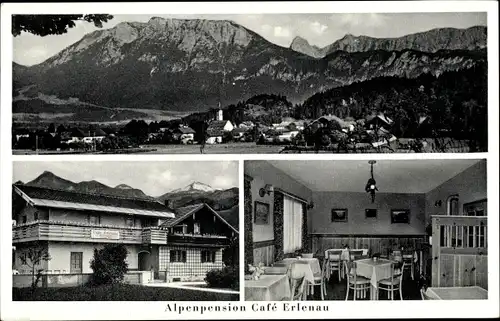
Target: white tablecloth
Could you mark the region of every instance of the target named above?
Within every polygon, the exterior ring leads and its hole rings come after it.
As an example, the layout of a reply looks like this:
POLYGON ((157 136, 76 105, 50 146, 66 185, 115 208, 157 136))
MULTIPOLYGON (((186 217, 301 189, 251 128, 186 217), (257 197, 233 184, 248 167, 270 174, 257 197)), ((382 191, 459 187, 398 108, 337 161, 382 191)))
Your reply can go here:
POLYGON ((284 299, 289 300, 291 295, 290 285, 289 280, 287 275, 261 275, 259 280, 245 280, 245 301, 280 301, 284 299))
POLYGON ((379 259, 375 261, 370 258, 368 259, 362 259, 356 261, 356 274, 370 279, 371 285, 376 288, 378 287, 378 282, 384 279, 390 278, 392 272, 391 265, 393 261, 383 259, 379 259))

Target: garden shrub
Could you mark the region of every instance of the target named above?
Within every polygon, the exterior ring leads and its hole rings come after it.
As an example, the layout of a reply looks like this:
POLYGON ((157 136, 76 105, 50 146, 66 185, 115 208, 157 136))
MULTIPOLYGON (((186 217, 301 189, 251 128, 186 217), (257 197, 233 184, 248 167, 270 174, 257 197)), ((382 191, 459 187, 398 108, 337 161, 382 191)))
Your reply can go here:
POLYGON ((122 244, 107 244, 101 249, 94 249, 94 255, 90 263, 93 273, 90 282, 95 285, 106 284, 114 284, 119 283, 123 280, 124 276, 128 269, 128 265, 126 261, 127 253, 126 247, 122 244))
POLYGON ((238 267, 225 267, 221 269, 213 269, 206 273, 205 281, 209 287, 214 288, 228 288, 232 289, 239 290, 239 271, 238 267))

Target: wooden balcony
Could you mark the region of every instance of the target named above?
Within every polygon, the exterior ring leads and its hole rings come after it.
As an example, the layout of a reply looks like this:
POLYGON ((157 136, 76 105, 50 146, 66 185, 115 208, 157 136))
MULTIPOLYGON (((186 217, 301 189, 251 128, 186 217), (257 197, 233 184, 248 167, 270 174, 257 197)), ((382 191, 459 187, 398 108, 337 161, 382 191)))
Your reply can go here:
POLYGON ((154 228, 144 228, 107 226, 60 222, 46 221, 38 221, 30 223, 24 224, 13 227, 13 244, 34 241, 57 241, 80 242, 103 243, 149 244, 167 244, 167 231, 154 228))
POLYGON ((214 246, 228 246, 230 243, 229 237, 221 235, 204 234, 182 233, 172 233, 168 235, 168 240, 169 244, 197 245, 214 246))

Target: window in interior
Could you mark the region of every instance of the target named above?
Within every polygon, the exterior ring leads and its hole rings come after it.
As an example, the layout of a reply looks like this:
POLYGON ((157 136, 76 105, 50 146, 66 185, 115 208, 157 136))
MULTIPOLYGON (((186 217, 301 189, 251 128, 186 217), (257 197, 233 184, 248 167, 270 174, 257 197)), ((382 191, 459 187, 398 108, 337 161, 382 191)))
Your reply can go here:
POLYGON ((215 263, 216 252, 212 250, 202 250, 201 253, 201 263, 215 263))
POLYGON ((22 217, 22 223, 26 223, 27 221, 27 217, 28 216, 24 215, 22 217))
POLYGON ((173 263, 185 263, 186 261, 186 251, 184 250, 170 250, 170 262, 173 263))
POLYGON ((283 230, 284 228, 283 243, 284 241, 283 249, 285 254, 292 253, 302 248, 302 226, 303 208, 302 203, 295 199, 291 197, 285 195, 284 197, 283 230))
POLYGON ((199 222, 195 222, 193 226, 194 234, 200 234, 200 224, 199 222))
POLYGON ((39 214, 40 213, 36 212, 34 214, 34 220, 37 221, 39 220, 39 214))

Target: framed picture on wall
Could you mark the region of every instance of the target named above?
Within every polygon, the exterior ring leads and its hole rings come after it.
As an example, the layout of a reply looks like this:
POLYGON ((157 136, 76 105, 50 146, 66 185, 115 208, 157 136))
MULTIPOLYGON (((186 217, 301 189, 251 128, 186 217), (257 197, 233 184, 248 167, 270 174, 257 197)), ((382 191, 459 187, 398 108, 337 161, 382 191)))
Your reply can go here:
POLYGON ((270 207, 269 203, 259 202, 261 201, 255 201, 254 206, 254 223, 257 224, 261 225, 265 225, 269 223, 270 207))
POLYGON ((348 210, 346 209, 335 209, 335 208, 331 210, 331 221, 334 222, 347 222, 348 216, 348 210))
POLYGON ((392 209, 391 212, 391 223, 394 224, 400 223, 404 223, 408 224, 410 221, 410 210, 408 209, 392 209))
POLYGON ((365 217, 368 218, 376 218, 377 216, 377 209, 365 209, 365 217))

